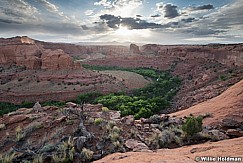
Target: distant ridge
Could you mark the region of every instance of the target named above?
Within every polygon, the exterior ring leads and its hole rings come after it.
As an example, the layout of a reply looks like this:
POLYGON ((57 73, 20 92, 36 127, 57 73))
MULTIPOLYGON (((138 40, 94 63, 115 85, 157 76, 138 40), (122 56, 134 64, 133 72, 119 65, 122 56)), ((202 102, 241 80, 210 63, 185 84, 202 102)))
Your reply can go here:
MULTIPOLYGON (((100 46, 108 45, 106 46, 112 45, 116 45, 127 46, 131 46, 129 45, 134 43, 133 42, 120 42, 114 41, 112 42, 81 42, 75 43, 73 44, 80 45, 102 45, 100 46)), ((145 44, 146 43, 135 43, 137 45, 141 46, 145 44)))

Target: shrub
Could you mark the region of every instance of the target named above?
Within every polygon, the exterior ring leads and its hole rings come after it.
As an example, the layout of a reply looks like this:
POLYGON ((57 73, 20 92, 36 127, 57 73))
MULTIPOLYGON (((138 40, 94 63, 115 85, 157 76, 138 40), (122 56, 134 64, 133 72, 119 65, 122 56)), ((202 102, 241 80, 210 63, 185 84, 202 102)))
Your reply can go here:
POLYGON ((86 148, 83 148, 81 154, 83 157, 84 161, 88 161, 92 159, 93 158, 93 154, 94 152, 86 148))
POLYGON ((0 116, 1 116, 10 112, 15 111, 18 109, 16 105, 9 103, 4 102, 0 102, 0 116))
POLYGON ((121 129, 116 126, 115 125, 112 129, 113 134, 114 133, 118 133, 119 134, 121 130, 121 129))
POLYGON ((43 157, 43 155, 38 155, 34 158, 32 163, 43 163, 44 162, 43 157))
POLYGON ((32 108, 34 105, 34 103, 30 102, 23 102, 21 105, 21 107, 26 108, 32 108))
POLYGON ((167 147, 168 147, 169 144, 173 141, 175 141, 175 134, 172 132, 168 130, 165 130, 159 133, 154 133, 148 140, 148 144, 154 149, 162 148, 167 147))
POLYGON ((25 134, 20 126, 18 126, 18 128, 17 126, 15 130, 16 132, 16 141, 18 141, 22 140, 25 136, 25 134))
POLYGON ((52 157, 53 161, 56 162, 72 162, 74 158, 75 151, 74 146, 74 142, 71 138, 70 136, 68 140, 69 141, 61 142, 63 143, 58 146, 58 152, 60 153, 54 153, 52 157))
POLYGON ((102 94, 97 92, 91 92, 89 93, 81 94, 77 97, 76 102, 77 103, 79 104, 83 102, 88 103, 94 103, 94 100, 99 97, 103 95, 102 94))
POLYGON ((107 107, 102 107, 102 111, 104 112, 108 112, 109 110, 109 108, 107 107))
POLYGON ((203 120, 202 116, 194 117, 195 116, 191 116, 186 118, 186 122, 183 124, 182 129, 186 134, 187 136, 191 136, 194 135, 194 134, 199 132, 202 131, 202 118, 203 120))
POLYGON ((12 163, 16 153, 15 152, 11 154, 3 154, 5 155, 0 154, 0 162, 3 163, 12 163))
POLYGON ((95 125, 99 125, 104 121, 103 118, 98 118, 96 119, 95 119, 94 123, 95 125))

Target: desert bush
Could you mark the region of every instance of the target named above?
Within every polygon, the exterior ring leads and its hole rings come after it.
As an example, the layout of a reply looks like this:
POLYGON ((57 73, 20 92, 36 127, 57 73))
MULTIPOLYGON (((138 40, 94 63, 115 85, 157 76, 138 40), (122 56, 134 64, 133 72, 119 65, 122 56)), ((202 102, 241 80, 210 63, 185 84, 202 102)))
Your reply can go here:
POLYGON ((121 129, 116 126, 115 125, 112 129, 112 132, 120 133, 121 130, 119 130, 121 129))
POLYGON ((4 124, 0 124, 0 130, 7 128, 6 127, 6 125, 4 124))
POLYGON ((135 138, 137 136, 138 132, 136 128, 134 127, 133 126, 130 130, 130 136, 131 138, 135 138))
POLYGON ((167 147, 173 142, 180 146, 183 144, 183 139, 180 137, 175 135, 175 133, 169 129, 167 129, 160 132, 156 132, 151 135, 147 140, 147 142, 151 148, 156 149, 163 148, 167 147))
POLYGON ((56 162, 72 162, 74 158, 75 151, 74 146, 74 142, 70 136, 68 140, 69 141, 61 142, 63 143, 59 145, 57 150, 58 152, 59 153, 54 153, 52 156, 53 161, 56 162))
POLYGON ((40 151, 41 153, 53 151, 55 148, 55 146, 51 144, 46 144, 45 146, 40 149, 40 151))
POLYGON ((202 131, 202 118, 203 120, 202 116, 194 117, 195 116, 191 116, 186 118, 186 122, 182 125, 182 130, 187 134, 185 135, 190 136, 194 135, 194 134, 199 132, 202 131))
POLYGON ((32 163, 43 163, 44 162, 43 155, 38 155, 33 159, 32 163))
POLYGON ((15 128, 16 134, 16 140, 17 142, 21 140, 25 137, 25 134, 23 130, 20 126, 19 126, 15 128))
POLYGON ((1 154, 0 155, 0 162, 3 163, 12 163, 16 153, 14 152, 11 154, 3 154, 5 155, 1 154))
POLYGON ((150 120, 154 123, 158 123, 156 124, 160 123, 161 119, 160 115, 156 114, 154 115, 153 115, 148 119, 150 120))
POLYGON ((109 110, 109 108, 107 107, 102 107, 102 112, 108 112, 109 110))
POLYGON ((105 120, 102 118, 97 118, 98 119, 95 119, 94 123, 95 125, 99 125, 105 120))
POLYGON ((120 134, 116 132, 111 132, 111 134, 110 132, 108 136, 112 142, 114 142, 118 140, 119 140, 120 136, 120 134))
POLYGON ((94 152, 86 148, 83 148, 81 152, 81 154, 83 157, 84 161, 89 161, 93 158, 93 154, 94 152))

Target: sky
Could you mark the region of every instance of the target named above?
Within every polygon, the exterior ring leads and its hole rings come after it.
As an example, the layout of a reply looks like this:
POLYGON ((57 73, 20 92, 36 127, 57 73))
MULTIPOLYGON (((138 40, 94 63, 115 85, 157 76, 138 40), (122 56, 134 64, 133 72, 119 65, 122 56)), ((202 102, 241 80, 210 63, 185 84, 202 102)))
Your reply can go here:
POLYGON ((165 44, 197 44, 220 43, 243 43, 243 5, 242 0, 0 0, 0 37, 28 36, 35 39, 53 42, 111 42, 115 41, 120 42, 148 43, 165 44))

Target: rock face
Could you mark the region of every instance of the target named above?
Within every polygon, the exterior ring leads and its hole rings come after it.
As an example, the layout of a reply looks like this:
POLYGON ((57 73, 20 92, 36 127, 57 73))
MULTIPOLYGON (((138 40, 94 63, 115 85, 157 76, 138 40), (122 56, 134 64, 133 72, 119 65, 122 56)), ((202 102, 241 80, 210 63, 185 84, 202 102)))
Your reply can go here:
POLYGON ((170 114, 172 116, 176 116, 180 117, 189 116, 190 114, 197 115, 204 115, 208 113, 212 114, 212 117, 206 118, 203 120, 203 124, 209 126, 214 125, 218 125, 222 128, 235 128, 240 127, 243 122, 243 117, 242 113, 243 109, 242 107, 243 87, 243 80, 241 80, 241 81, 232 86, 220 95, 207 101, 191 107, 185 110, 170 114))
POLYGON ((138 46, 135 44, 131 44, 130 47, 130 53, 135 54, 141 54, 140 49, 139 51, 139 46, 138 46))
POLYGON ((63 52, 62 50, 55 50, 53 51, 44 49, 36 44, 35 45, 35 41, 27 37, 15 37, 17 38, 5 39, 0 39, 0 64, 9 66, 10 65, 24 66, 28 69, 49 69, 70 68, 77 68, 78 66, 73 62, 71 57, 63 52))
POLYGON ((243 151, 238 149, 242 149, 243 138, 239 138, 221 141, 217 142, 213 142, 197 145, 188 146, 179 148, 171 149, 161 149, 157 151, 152 153, 150 152, 135 152, 119 153, 115 153, 111 155, 109 155, 102 159, 94 162, 97 163, 126 163, 130 162, 149 163, 153 162, 154 163, 162 162, 175 163, 183 163, 187 162, 194 163, 198 162, 195 158, 206 156, 211 156, 217 158, 217 156, 221 156, 242 157, 243 155, 243 151))
POLYGON ((143 143, 133 139, 130 139, 126 141, 125 144, 126 147, 133 150, 135 152, 141 151, 139 152, 144 151, 150 151, 148 147, 148 146, 143 143))
POLYGON ((181 59, 197 59, 195 58, 202 59, 211 59, 216 60, 222 64, 231 65, 243 66, 243 44, 222 45, 215 45, 197 46, 191 45, 185 46, 187 45, 181 46, 168 46, 152 44, 148 44, 141 47, 141 53, 145 55, 158 55, 166 57, 178 57, 181 59))
POLYGON ((41 58, 42 58, 42 62, 41 69, 59 69, 74 68, 75 66, 73 62, 71 57, 63 52, 63 50, 59 49, 57 50, 53 50, 55 51, 49 50, 45 50, 41 58))

